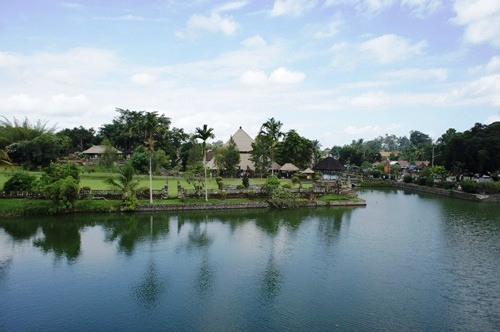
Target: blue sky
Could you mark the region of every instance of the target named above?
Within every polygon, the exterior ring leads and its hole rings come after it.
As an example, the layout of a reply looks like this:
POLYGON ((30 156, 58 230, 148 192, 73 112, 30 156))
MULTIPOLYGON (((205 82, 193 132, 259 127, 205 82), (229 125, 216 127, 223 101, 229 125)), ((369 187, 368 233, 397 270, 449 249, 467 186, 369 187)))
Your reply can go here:
POLYGON ((324 147, 347 144, 358 138, 371 139, 384 134, 409 135, 410 130, 419 130, 436 139, 449 128, 465 131, 477 122, 488 124, 500 119, 500 0, 266 0, 258 1, 159 0, 85 1, 17 0, 0 2, 0 115, 9 118, 41 120, 62 129, 80 126, 97 128, 115 118, 117 107, 140 111, 157 111, 171 118, 173 125, 190 133, 205 123, 214 128, 216 140, 226 141, 241 125, 252 137, 256 135, 262 123, 272 117, 282 122, 284 132, 293 129, 306 138, 319 140, 324 147))

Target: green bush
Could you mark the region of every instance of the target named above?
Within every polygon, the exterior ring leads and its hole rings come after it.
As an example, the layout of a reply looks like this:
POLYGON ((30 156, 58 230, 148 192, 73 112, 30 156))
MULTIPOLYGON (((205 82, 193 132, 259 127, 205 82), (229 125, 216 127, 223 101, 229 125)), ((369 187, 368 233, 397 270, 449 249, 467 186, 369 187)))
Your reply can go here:
POLYGON ((264 185, 263 186, 264 191, 268 194, 270 195, 276 189, 280 186, 280 182, 276 175, 270 175, 272 176, 268 176, 264 185))
POLYGON ((434 179, 431 175, 431 177, 427 177, 425 183, 425 185, 430 187, 434 186, 434 179))
POLYGON ((245 187, 243 188, 248 188, 249 186, 249 179, 247 173, 244 173, 242 180, 242 185, 245 187))
POLYGON ((371 176, 372 174, 373 178, 380 178, 381 174, 381 171, 380 171, 376 169, 371 171, 371 176))
POLYGON ((407 174, 403 177, 403 181, 406 183, 411 183, 413 179, 412 176, 413 175, 407 174))
POLYGON ((478 184, 476 181, 470 180, 464 180, 459 183, 463 191, 469 193, 476 193, 478 188, 478 184))
POLYGON ((307 179, 307 175, 308 174, 298 173, 294 175, 294 179, 295 177, 301 180, 305 180, 307 179))
POLYGON ((427 177, 423 176, 419 176, 416 181, 417 184, 420 185, 426 185, 427 179, 427 177))
POLYGON ((223 189, 224 184, 222 180, 221 181, 217 181, 218 189, 221 190, 223 189))
POLYGON ((236 187, 236 189, 241 190, 245 188, 243 184, 238 184, 236 187))
POLYGON ((216 182, 218 183, 223 181, 223 178, 219 176, 216 177, 216 182))
POLYGON ((248 197, 250 200, 254 199, 256 195, 255 192, 256 191, 251 190, 249 191, 248 192, 248 197))
POLYGON ((289 183, 285 183, 287 184, 283 184, 282 187, 286 189, 290 189, 291 188, 291 184, 289 183))
POLYGON ((482 190, 487 194, 492 195, 499 194, 500 192, 500 183, 496 182, 485 182, 481 184, 482 190))
POLYGON ((456 184, 455 182, 447 181, 443 181, 441 182, 440 182, 438 186, 444 189, 454 189, 454 188, 456 184))
POLYGON ((227 192, 223 191, 221 192, 220 193, 221 199, 225 200, 227 197, 227 192))
POLYGON ((16 172, 6 181, 2 189, 7 192, 14 191, 27 191, 32 190, 34 181, 37 179, 33 176, 26 172, 16 172))

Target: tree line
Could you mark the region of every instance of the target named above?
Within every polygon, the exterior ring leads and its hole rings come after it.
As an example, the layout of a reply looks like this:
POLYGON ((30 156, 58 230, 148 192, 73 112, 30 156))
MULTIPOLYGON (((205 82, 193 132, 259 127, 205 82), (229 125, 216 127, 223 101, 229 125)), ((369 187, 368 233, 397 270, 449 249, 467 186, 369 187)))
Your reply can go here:
MULTIPOLYGON (((81 157, 81 152, 94 145, 103 145, 110 148, 100 161, 104 167, 111 167, 117 159, 112 146, 131 156, 130 162, 136 171, 145 174, 158 173, 163 170, 170 171, 203 171, 208 151, 212 155, 219 172, 226 176, 235 176, 240 159, 235 142, 231 140, 226 144, 219 140, 208 144, 207 139, 214 138, 214 129, 205 124, 196 128, 195 133, 188 133, 182 128, 173 127, 170 118, 156 112, 137 111, 116 108, 117 116, 109 123, 103 125, 97 130, 81 126, 57 131, 55 126, 49 126, 47 122, 2 118, 0 122, 0 159, 3 164, 15 163, 31 170, 47 167, 53 162, 72 154, 81 157)), ((383 160, 380 151, 392 152, 389 158, 393 160, 428 161, 434 165, 439 165, 456 174, 464 172, 489 173, 497 172, 500 168, 500 121, 487 125, 477 123, 470 129, 463 132, 450 128, 434 142, 429 135, 413 129, 408 136, 384 135, 368 141, 359 139, 343 146, 332 146, 330 152, 345 165, 363 167, 369 167, 375 162, 383 160)), ((296 130, 282 131, 283 123, 270 117, 262 125, 252 146, 251 159, 255 166, 255 173, 265 176, 269 170, 274 170, 273 164, 292 163, 301 169, 314 166, 323 156, 319 141, 303 137, 296 130)))

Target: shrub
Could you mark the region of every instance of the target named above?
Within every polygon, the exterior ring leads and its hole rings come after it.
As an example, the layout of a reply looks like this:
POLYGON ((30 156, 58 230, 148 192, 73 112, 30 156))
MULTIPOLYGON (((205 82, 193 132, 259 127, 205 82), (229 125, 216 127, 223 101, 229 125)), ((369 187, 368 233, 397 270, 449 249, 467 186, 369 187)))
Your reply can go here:
POLYGON ((430 187, 434 186, 434 179, 431 175, 430 177, 427 177, 425 183, 425 185, 430 187))
POLYGON ((291 188, 291 184, 289 183, 285 183, 287 184, 283 184, 282 187, 286 189, 290 189, 291 188))
POLYGON ((14 191, 27 191, 32 189, 34 182, 36 178, 28 173, 26 172, 16 172, 6 181, 4 185, 3 190, 7 192, 14 191))
POLYGON ((245 188, 243 184, 238 184, 236 187, 236 189, 241 190, 245 188))
POLYGON ((487 194, 493 195, 498 194, 500 193, 500 183, 496 182, 483 182, 481 186, 484 192, 487 194))
POLYGON ((256 195, 255 192, 256 191, 251 190, 249 191, 248 192, 248 197, 250 200, 254 199, 256 195))
POLYGON ((293 176, 301 180, 306 180, 307 178, 307 174, 299 173, 298 173, 293 176))
POLYGON ((463 191, 469 193, 476 193, 478 188, 478 183, 472 180, 464 180, 459 183, 463 191))
POLYGON ((372 170, 371 174, 373 177, 374 178, 380 178, 381 174, 381 172, 379 170, 375 169, 376 170, 372 170))
POLYGON ((427 179, 428 178, 424 176, 420 176, 416 179, 418 180, 416 181, 418 185, 426 185, 427 179))
POLYGON ((83 191, 91 191, 91 187, 87 186, 85 186, 81 188, 83 191))
POLYGON ((444 181, 439 183, 439 187, 446 189, 453 189, 455 186, 456 185, 455 182, 448 181, 444 181))
POLYGON ((412 176, 410 174, 406 174, 403 178, 403 181, 406 183, 411 183, 412 181, 412 176))
POLYGON ((221 181, 217 181, 218 189, 221 190, 223 189, 224 184, 222 180, 221 181))
POLYGON ((243 188, 248 188, 249 186, 249 179, 247 173, 244 173, 243 176, 242 181, 242 185, 245 187, 243 188))
POLYGON ((223 178, 219 176, 216 177, 216 182, 218 183, 223 181, 223 178))
POLYGON ((220 193, 221 199, 225 200, 227 197, 227 192, 223 191, 221 192, 220 193))
POLYGON ((295 186, 295 184, 300 183, 300 180, 298 176, 294 176, 293 178, 292 176, 292 182, 295 186))
POLYGON ((268 194, 270 195, 274 190, 280 186, 280 182, 276 175, 270 175, 272 176, 268 176, 264 185, 263 186, 264 191, 268 194))

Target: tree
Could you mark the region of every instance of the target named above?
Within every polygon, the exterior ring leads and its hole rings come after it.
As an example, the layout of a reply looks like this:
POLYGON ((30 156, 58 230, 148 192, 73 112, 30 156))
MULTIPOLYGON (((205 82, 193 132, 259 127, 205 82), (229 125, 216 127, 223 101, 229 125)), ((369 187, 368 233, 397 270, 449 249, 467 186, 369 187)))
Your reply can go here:
POLYGON ((3 187, 3 191, 9 192, 12 191, 27 191, 32 190, 34 183, 36 179, 35 176, 31 175, 27 172, 16 172, 6 181, 3 187))
POLYGON ((306 138, 300 136, 296 131, 292 129, 285 134, 283 141, 279 145, 279 159, 278 159, 281 164, 287 163, 291 163, 300 168, 304 169, 311 166, 311 162, 313 159, 314 150, 313 143, 306 138))
POLYGON ((135 171, 131 164, 128 163, 121 167, 120 166, 118 173, 119 173, 117 178, 108 178, 103 181, 112 187, 121 191, 122 193, 122 199, 124 203, 125 207, 124 206, 125 211, 131 211, 135 210, 135 207, 138 202, 136 194, 139 189, 139 180, 135 179, 135 171))
POLYGON ((257 136, 256 140, 251 144, 252 148, 250 160, 254 163, 256 173, 260 174, 261 179, 264 175, 271 166, 271 164, 268 147, 265 138, 262 136, 257 136))
POLYGON ((259 132, 259 136, 263 136, 265 140, 268 144, 269 154, 270 152, 271 169, 271 173, 274 174, 274 170, 272 166, 275 159, 275 155, 277 146, 280 138, 284 136, 284 134, 281 130, 283 124, 279 121, 277 121, 272 117, 262 125, 259 132))
POLYGON ((4 148, 8 145, 14 143, 24 141, 30 141, 39 136, 43 134, 54 134, 55 130, 55 126, 48 127, 48 121, 43 123, 40 119, 34 124, 30 123, 32 122, 26 118, 22 121, 20 121, 14 117, 13 121, 9 121, 6 117, 2 116, 3 120, 0 120, 0 148, 4 148))
POLYGON ((112 146, 110 141, 106 138, 105 138, 101 144, 105 147, 103 153, 99 159, 99 164, 105 168, 109 168, 113 167, 115 163, 118 159, 118 155, 116 149, 112 146))
POLYGON ((237 148, 236 144, 231 137, 227 145, 222 147, 218 148, 215 153, 215 163, 219 169, 224 171, 232 177, 236 171, 237 167, 241 160, 240 154, 237 148))
POLYGON ((77 164, 70 162, 63 164, 52 163, 44 169, 44 173, 33 186, 36 189, 44 193, 47 197, 53 201, 54 205, 53 212, 66 212, 74 209, 79 196, 79 192, 80 170, 77 164))
POLYGON ((213 128, 208 128, 207 124, 204 124, 202 128, 197 127, 195 130, 196 133, 194 137, 202 140, 202 144, 203 164, 204 168, 205 186, 205 200, 208 201, 207 175, 206 164, 206 140, 210 138, 215 138, 215 135, 213 133, 213 128))
POLYGON ((52 134, 42 134, 29 141, 22 141, 11 144, 6 147, 6 151, 12 159, 12 160, 21 164, 27 168, 32 169, 49 166, 51 162, 55 161, 62 156, 63 146, 62 139, 52 134))
POLYGON ((77 148, 81 151, 85 150, 91 147, 93 144, 97 144, 98 142, 95 130, 92 128, 87 129, 82 126, 78 127, 74 127, 72 130, 67 128, 62 130, 57 133, 57 136, 62 137, 67 137, 69 140, 70 148, 77 148))

